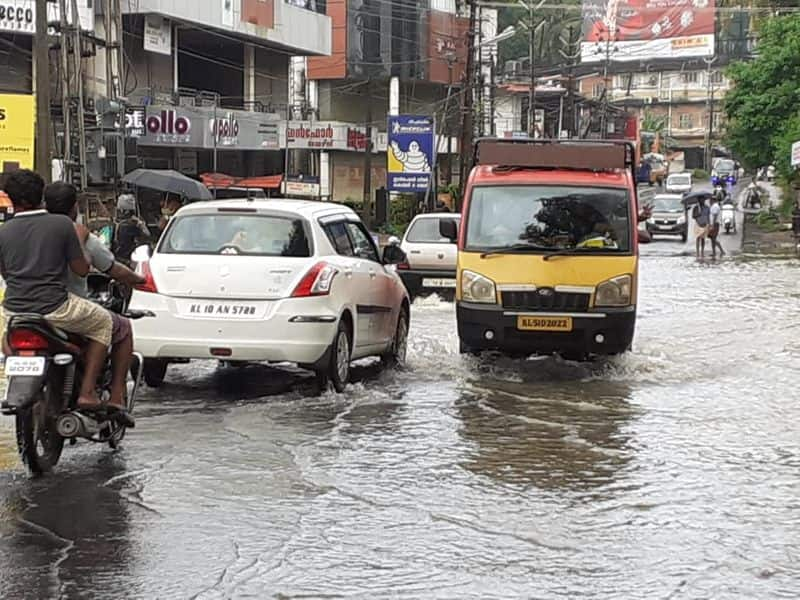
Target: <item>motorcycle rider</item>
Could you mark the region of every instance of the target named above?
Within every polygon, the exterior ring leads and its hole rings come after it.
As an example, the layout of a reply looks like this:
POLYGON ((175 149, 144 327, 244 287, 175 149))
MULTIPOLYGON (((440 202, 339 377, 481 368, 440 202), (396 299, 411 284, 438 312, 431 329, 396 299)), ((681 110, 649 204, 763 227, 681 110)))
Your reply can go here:
POLYGON ((139 245, 150 241, 151 234, 144 222, 136 216, 136 204, 135 197, 131 194, 122 194, 118 198, 116 206, 116 214, 117 224, 114 231, 113 240, 114 257, 125 265, 130 266, 130 259, 133 252, 139 245))
MULTIPOLYGON (((85 373, 79 393, 78 407, 89 410, 101 408, 95 389, 112 337, 113 324, 110 313, 94 303, 70 293, 68 289, 68 275, 70 271, 80 276, 87 276, 91 267, 72 221, 62 215, 50 215, 42 206, 44 180, 32 171, 22 169, 7 175, 4 187, 14 206, 14 218, 0 228, 0 272, 6 283, 4 306, 7 318, 19 313, 34 313, 40 315, 53 326, 87 338, 84 361, 85 373)), ((85 240, 89 230, 81 229, 80 234, 85 240)))
MULTIPOLYGON (((133 343, 132 327, 129 320, 115 313, 108 311, 112 320, 111 360, 112 366, 111 405, 121 411, 126 425, 132 426, 132 417, 125 412, 125 393, 127 374, 132 363, 133 343)), ((93 234, 84 235, 84 249, 91 266, 96 270, 105 274, 118 282, 131 286, 144 283, 144 279, 127 267, 114 259, 113 255, 98 237, 93 234)), ((78 217, 77 190, 73 185, 63 182, 57 182, 46 186, 44 193, 46 207, 49 213, 67 216, 74 223, 78 217)), ((84 299, 88 298, 88 286, 86 277, 71 273, 68 279, 68 291, 84 299)), ((75 223, 76 231, 81 232, 84 227, 75 223)))

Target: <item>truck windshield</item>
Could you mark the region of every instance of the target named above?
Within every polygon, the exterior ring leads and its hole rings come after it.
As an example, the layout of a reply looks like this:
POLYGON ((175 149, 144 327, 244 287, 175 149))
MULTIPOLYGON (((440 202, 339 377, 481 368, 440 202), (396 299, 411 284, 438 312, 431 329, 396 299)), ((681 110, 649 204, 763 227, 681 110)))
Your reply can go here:
POLYGON ((465 249, 475 251, 501 250, 507 248, 517 251, 529 244, 532 251, 542 252, 578 249, 590 252, 629 252, 631 248, 631 218, 628 193, 625 189, 530 185, 504 185, 500 186, 481 186, 473 189, 469 209, 465 249))

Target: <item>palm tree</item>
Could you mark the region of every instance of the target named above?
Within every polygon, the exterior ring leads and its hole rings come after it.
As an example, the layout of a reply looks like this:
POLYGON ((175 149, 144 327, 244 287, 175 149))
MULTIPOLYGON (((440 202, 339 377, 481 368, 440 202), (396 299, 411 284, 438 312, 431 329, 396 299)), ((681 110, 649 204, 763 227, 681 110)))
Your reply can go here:
POLYGON ((665 151, 675 146, 675 141, 669 134, 669 124, 667 115, 657 115, 650 111, 645 111, 641 124, 642 137, 645 141, 642 149, 644 153, 650 152, 657 138, 660 144, 660 149, 665 151))

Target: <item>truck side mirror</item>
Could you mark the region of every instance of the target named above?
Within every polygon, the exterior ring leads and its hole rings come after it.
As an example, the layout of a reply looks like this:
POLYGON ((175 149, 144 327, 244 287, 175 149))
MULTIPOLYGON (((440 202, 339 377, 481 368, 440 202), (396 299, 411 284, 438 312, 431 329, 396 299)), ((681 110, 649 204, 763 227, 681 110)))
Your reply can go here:
POLYGON ((448 239, 450 243, 456 243, 458 238, 458 225, 455 220, 447 219, 441 219, 439 223, 439 232, 442 237, 448 239))

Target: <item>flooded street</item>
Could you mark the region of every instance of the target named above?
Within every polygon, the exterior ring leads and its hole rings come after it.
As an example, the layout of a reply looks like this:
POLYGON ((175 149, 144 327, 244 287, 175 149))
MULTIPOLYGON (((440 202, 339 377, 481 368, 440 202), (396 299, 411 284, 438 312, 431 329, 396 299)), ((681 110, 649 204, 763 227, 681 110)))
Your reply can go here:
POLYGON ((194 598, 794 598, 800 597, 800 264, 794 261, 727 259, 719 264, 678 256, 683 245, 666 241, 643 248, 639 320, 634 352, 618 359, 585 365, 553 359, 462 358, 457 351, 454 304, 434 298, 418 300, 413 309, 409 371, 381 373, 375 365, 365 364, 345 394, 311 397, 305 374, 259 366, 219 372, 212 363, 172 367, 164 389, 146 391, 137 409, 137 424, 118 453, 83 443, 67 449, 54 475, 30 481, 19 466, 10 418, 0 422, 0 588, 4 598, 194 598))

